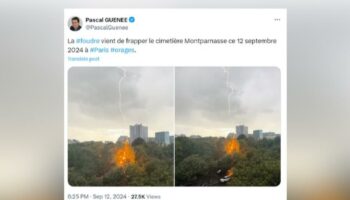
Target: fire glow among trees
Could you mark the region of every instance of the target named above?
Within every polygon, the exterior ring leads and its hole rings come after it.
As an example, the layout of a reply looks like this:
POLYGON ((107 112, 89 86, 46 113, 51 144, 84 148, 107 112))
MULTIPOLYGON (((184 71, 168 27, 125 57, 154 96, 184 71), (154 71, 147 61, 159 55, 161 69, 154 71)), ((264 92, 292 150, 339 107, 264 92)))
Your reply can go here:
POLYGON ((232 175, 233 177, 233 166, 231 169, 227 170, 226 175, 227 176, 231 177, 232 175))
POLYGON ((259 140, 251 136, 241 136, 237 138, 211 137, 194 138, 186 137, 179 137, 175 138, 175 180, 176 186, 277 186, 280 182, 280 138, 278 137, 272 140, 268 139, 259 140))
POLYGON ((232 155, 234 153, 239 153, 240 151, 240 146, 238 140, 236 138, 232 138, 225 141, 225 150, 227 155, 232 155))
MULTIPOLYGON (((225 150, 227 155, 229 155, 233 156, 234 153, 239 153, 240 151, 240 147, 239 142, 236 138, 232 138, 225 141, 225 150)), ((233 172, 233 166, 231 169, 227 170, 226 175, 227 176, 232 177, 234 173, 233 172)))
POLYGON ((127 165, 136 163, 135 162, 135 153, 131 145, 127 142, 125 142, 122 147, 116 149, 114 157, 114 159, 116 166, 122 168, 126 166, 127 165))

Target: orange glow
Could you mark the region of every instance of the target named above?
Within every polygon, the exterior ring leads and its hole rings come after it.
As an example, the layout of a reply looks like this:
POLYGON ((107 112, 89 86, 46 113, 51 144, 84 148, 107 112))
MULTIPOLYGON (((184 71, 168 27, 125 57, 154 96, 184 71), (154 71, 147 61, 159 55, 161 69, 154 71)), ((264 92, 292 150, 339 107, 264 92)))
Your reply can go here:
POLYGON ((228 155, 231 155, 236 152, 237 153, 241 152, 240 151, 240 146, 238 140, 235 138, 230 138, 232 139, 228 139, 225 143, 225 150, 228 155))
POLYGON ((226 176, 233 176, 234 172, 233 174, 233 168, 232 168, 228 170, 227 169, 226 176))
POLYGON ((125 142, 122 147, 116 149, 114 156, 114 160, 117 167, 124 167, 127 165, 136 163, 135 162, 135 154, 133 149, 131 145, 127 142, 125 142))
MULTIPOLYGON (((232 138, 225 141, 225 150, 227 155, 233 155, 233 153, 240 153, 240 146, 239 142, 236 138, 232 138)), ((233 168, 233 166, 231 169, 227 170, 226 175, 227 176, 232 177, 234 175, 233 168)))

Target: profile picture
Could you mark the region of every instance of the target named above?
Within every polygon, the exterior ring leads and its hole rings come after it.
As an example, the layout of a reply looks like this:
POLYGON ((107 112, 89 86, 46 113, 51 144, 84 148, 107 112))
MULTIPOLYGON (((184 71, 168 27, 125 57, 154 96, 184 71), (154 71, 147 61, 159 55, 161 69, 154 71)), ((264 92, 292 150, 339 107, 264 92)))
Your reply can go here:
POLYGON ((79 31, 81 28, 81 22, 80 18, 75 16, 76 17, 72 17, 69 21, 69 26, 71 31, 79 31))

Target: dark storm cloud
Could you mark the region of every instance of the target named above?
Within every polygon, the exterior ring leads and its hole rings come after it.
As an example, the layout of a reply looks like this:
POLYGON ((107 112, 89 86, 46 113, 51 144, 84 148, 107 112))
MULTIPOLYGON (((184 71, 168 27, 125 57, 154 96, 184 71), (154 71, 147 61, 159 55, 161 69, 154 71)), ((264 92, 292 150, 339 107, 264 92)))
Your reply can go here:
POLYGON ((227 112, 227 93, 228 91, 225 84, 225 75, 221 68, 176 68, 176 112, 177 120, 181 120, 184 116, 190 116, 192 111, 197 110, 203 111, 203 114, 211 113, 211 116, 215 118, 222 115, 227 112))
POLYGON ((177 67, 175 71, 176 83, 174 81, 174 68, 141 68, 131 67, 125 68, 109 67, 97 68, 72 68, 69 72, 68 88, 69 106, 69 126, 82 129, 127 129, 128 125, 136 123, 143 123, 156 130, 171 130, 174 124, 174 84, 175 84, 176 122, 177 129, 182 132, 195 132, 200 135, 202 129, 211 130, 234 128, 238 124, 243 123, 252 128, 261 128, 272 131, 279 131, 280 114, 280 75, 277 68, 245 68, 233 67, 229 68, 217 67, 177 67), (126 75, 121 83, 122 102, 119 110, 119 99, 118 85, 123 75, 123 69, 126 75), (229 93, 231 95, 228 103, 229 93))
POLYGON ((173 99, 173 79, 174 75, 173 68, 155 67, 139 68, 141 67, 126 67, 122 68, 112 67, 75 67, 70 69, 68 77, 68 102, 69 126, 81 129, 106 129, 110 128, 121 129, 119 128, 127 129, 129 124, 140 123, 144 123, 152 129, 160 129, 169 130, 169 127, 173 127, 174 106, 173 99), (120 95, 118 88, 120 82, 120 95))
POLYGON ((280 93, 280 76, 278 68, 245 68, 233 67, 229 68, 217 67, 188 67, 186 68, 176 68, 176 124, 179 128, 180 126, 193 127, 188 130, 181 130, 181 132, 186 131, 191 131, 190 129, 201 129, 205 128, 209 129, 227 127, 234 127, 234 124, 243 123, 253 126, 257 124, 275 124, 269 126, 279 132, 280 93), (228 81, 225 70, 229 73, 228 81), (231 94, 229 102, 227 97, 231 94), (229 85, 227 88, 227 80, 229 85))
MULTIPOLYGON (((118 117, 118 92, 117 87, 118 81, 122 76, 122 70, 115 68, 110 67, 98 68, 86 68, 74 67, 69 70, 68 83, 68 97, 70 105, 77 104, 83 114, 87 115, 91 115, 93 117, 107 117, 118 117)), ((134 90, 130 90, 131 92, 134 90)))

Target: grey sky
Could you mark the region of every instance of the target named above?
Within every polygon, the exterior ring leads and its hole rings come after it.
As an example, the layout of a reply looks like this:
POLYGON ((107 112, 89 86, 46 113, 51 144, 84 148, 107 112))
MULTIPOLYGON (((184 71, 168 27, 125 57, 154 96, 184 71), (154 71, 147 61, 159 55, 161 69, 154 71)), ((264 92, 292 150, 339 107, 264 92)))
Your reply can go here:
POLYGON ((262 129, 265 131, 271 131, 280 132, 280 71, 276 68, 266 68, 248 67, 250 68, 234 67, 227 68, 219 67, 191 67, 187 68, 176 68, 176 133, 189 135, 194 134, 220 136, 224 136, 230 131, 235 131, 235 126, 239 124, 244 124, 248 126, 251 133, 253 129, 262 129))
POLYGON ((69 105, 68 110, 69 118, 69 132, 68 137, 83 141, 90 140, 115 140, 121 135, 129 135, 128 128, 130 124, 143 123, 149 127, 149 137, 153 136, 155 131, 167 130, 173 133, 175 123, 177 135, 183 133, 189 135, 193 134, 206 135, 225 136, 228 132, 235 131, 236 124, 244 124, 249 127, 250 132, 254 129, 262 129, 266 131, 280 132, 280 71, 276 68, 209 67, 178 67, 175 71, 176 80, 174 84, 174 69, 162 67, 141 68, 137 67, 120 68, 114 67, 106 67, 80 68, 70 69, 68 80, 69 87, 68 91, 69 105), (176 122, 174 118, 174 85, 175 83, 176 122), (118 84, 121 80, 120 91, 122 96, 119 95, 118 84), (122 79, 124 71, 126 76, 122 79))
POLYGON ((70 68, 68 81, 69 87, 68 91, 69 105, 68 109, 69 119, 69 130, 68 137, 84 141, 87 140, 109 140, 116 141, 120 135, 129 135, 128 125, 138 123, 142 123, 149 127, 149 137, 153 137, 155 131, 159 131, 164 130, 173 132, 174 116, 174 88, 174 83, 173 79, 174 75, 173 68, 151 67, 144 68, 136 67, 121 68, 113 67, 95 67, 91 68, 70 68), (126 76, 121 80, 120 92, 121 96, 119 95, 118 84, 123 76, 123 69, 126 76))

